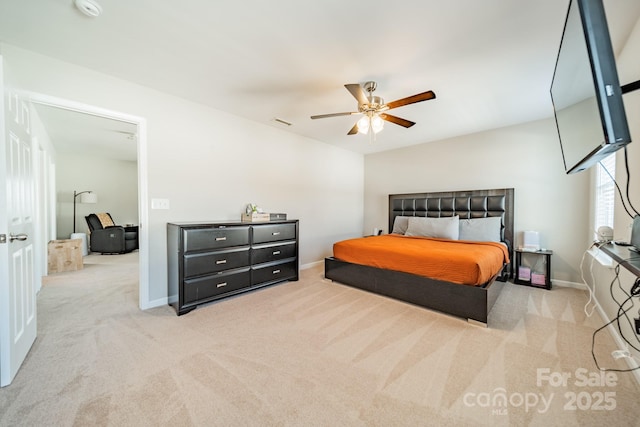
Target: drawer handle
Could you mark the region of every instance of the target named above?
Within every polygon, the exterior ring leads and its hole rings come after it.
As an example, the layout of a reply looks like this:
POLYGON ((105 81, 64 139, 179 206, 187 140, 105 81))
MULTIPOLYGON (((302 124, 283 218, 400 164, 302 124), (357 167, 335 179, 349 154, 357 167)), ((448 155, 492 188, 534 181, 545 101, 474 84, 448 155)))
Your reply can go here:
POLYGON ((281 234, 280 232, 273 232, 272 234, 273 236, 277 236, 281 234))
POLYGON ((278 250, 279 251, 273 251, 272 255, 278 255, 282 252, 278 250))
POLYGON ((277 274, 280 273, 280 270, 275 270, 271 273, 273 274, 277 274))
POLYGON ((227 260, 225 259, 223 260, 218 260, 217 259, 216 264, 226 264, 227 260))
POLYGON ((219 241, 224 241, 228 238, 226 236, 224 237, 216 237, 216 239, 214 240, 219 241))
POLYGON ((225 282, 217 284, 217 288, 223 287, 227 285, 227 282, 225 282))

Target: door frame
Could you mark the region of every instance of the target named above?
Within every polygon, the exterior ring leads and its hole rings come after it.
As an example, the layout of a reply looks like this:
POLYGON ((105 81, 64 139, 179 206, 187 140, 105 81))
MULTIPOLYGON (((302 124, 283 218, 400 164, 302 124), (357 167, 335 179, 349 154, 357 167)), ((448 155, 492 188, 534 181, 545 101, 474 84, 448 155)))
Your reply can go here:
POLYGON ((148 246, 149 238, 148 174, 147 151, 147 126, 145 118, 121 112, 38 93, 26 91, 18 92, 32 103, 55 107, 72 111, 125 122, 137 125, 138 198, 139 236, 139 308, 143 310, 153 307, 149 299, 149 250, 148 246))

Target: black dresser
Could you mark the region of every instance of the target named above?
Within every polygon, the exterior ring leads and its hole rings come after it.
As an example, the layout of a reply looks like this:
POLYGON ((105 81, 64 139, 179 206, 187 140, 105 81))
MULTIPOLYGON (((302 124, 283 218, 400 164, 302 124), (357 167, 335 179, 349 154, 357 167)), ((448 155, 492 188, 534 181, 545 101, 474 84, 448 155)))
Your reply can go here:
POLYGON ((167 223, 168 277, 168 292, 169 304, 174 307, 178 315, 186 314, 201 304, 284 281, 297 281, 299 276, 298 237, 298 220, 284 220, 259 223, 233 222, 167 223))

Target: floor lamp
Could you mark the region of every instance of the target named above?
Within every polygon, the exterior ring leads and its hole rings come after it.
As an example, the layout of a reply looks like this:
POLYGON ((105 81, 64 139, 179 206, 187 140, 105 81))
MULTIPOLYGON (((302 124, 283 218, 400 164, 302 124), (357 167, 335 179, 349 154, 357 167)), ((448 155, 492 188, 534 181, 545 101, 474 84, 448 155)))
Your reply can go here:
POLYGON ((73 219, 73 233, 76 233, 76 200, 79 195, 80 197, 80 203, 93 204, 97 203, 97 195, 91 191, 87 191, 77 192, 74 189, 73 219))

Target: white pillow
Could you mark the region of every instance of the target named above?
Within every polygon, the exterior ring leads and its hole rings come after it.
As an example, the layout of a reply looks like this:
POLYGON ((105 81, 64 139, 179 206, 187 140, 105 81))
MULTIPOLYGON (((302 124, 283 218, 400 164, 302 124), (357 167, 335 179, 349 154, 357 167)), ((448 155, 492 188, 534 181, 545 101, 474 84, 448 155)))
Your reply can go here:
POLYGON ((438 218, 422 217, 409 217, 407 230, 405 234, 407 236, 416 236, 442 238, 456 240, 458 239, 459 231, 459 216, 450 217, 442 217, 438 218))
POLYGON ((501 242, 501 217, 487 217, 485 218, 463 219, 459 221, 459 240, 478 241, 484 241, 501 242))
POLYGON ((393 228, 392 233, 397 234, 405 234, 407 230, 409 217, 405 216, 396 216, 394 220, 393 228))

